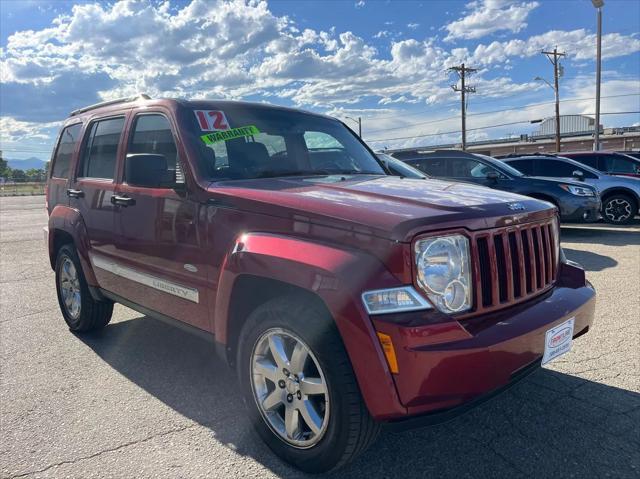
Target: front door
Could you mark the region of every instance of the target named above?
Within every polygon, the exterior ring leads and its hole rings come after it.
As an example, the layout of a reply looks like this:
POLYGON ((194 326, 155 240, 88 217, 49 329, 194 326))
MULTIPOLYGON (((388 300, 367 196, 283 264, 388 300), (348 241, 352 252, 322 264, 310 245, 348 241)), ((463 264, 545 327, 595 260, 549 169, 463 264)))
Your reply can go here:
POLYGON ((206 256, 203 246, 204 235, 199 218, 205 207, 191 198, 185 185, 178 157, 174 132, 168 118, 161 112, 146 112, 135 115, 132 120, 127 139, 122 181, 118 185, 116 195, 115 231, 117 235, 116 248, 116 267, 121 280, 120 286, 114 292, 137 304, 205 330, 210 329, 207 304, 207 280, 206 256), (167 161, 167 166, 177 180, 176 184, 169 187, 142 187, 129 184, 126 177, 126 154, 148 154, 163 155, 167 161))

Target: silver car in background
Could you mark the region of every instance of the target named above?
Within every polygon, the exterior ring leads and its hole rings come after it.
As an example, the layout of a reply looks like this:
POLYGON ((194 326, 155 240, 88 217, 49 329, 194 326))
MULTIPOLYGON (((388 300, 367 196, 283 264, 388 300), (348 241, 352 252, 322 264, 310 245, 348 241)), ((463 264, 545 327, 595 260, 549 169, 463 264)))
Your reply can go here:
POLYGON ((600 194, 602 203, 601 213, 604 220, 612 224, 626 224, 632 221, 639 211, 640 205, 640 178, 608 175, 588 166, 568 158, 557 156, 532 155, 528 156, 504 157, 502 161, 517 169, 527 176, 535 176, 557 178, 565 178, 582 181, 595 187, 600 194))

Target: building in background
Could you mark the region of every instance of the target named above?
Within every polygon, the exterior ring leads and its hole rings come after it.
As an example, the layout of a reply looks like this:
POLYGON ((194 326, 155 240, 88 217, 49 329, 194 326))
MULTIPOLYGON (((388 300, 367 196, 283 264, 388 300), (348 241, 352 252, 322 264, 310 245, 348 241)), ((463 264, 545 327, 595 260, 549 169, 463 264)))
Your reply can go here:
MULTIPOLYGON (((563 134, 591 133, 594 131, 595 119, 591 117, 583 115, 560 115, 560 133, 563 134)), ((555 135, 555 117, 550 117, 542 120, 539 127, 532 135, 534 138, 537 137, 555 135)), ((600 125, 600 131, 602 131, 602 125, 600 125)))

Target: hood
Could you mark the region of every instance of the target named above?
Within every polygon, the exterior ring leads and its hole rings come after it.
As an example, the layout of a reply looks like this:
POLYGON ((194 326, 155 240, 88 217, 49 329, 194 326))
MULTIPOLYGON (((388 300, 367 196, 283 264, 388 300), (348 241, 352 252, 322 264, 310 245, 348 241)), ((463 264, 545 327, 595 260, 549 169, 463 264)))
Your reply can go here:
POLYGON ((588 188, 593 186, 585 182, 580 181, 573 177, 561 178, 552 177, 534 176, 526 176, 527 179, 533 180, 549 184, 556 184, 554 185, 562 184, 566 184, 575 186, 588 187, 588 188))
POLYGON ((260 213, 294 218, 298 221, 305 219, 312 223, 353 230, 399 241, 409 241, 417 233, 441 229, 460 228, 475 230, 524 223, 548 217, 556 213, 548 203, 519 195, 470 184, 430 179, 412 179, 389 176, 372 176, 366 175, 338 176, 323 177, 294 177, 227 181, 212 183, 207 191, 229 206, 260 213))

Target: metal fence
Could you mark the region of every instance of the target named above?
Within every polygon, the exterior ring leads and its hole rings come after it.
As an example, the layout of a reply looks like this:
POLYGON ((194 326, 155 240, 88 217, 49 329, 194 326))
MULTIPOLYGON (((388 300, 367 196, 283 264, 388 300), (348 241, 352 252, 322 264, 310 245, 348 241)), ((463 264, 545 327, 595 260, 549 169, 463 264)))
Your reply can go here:
POLYGON ((46 181, 34 181, 26 179, 18 180, 20 179, 9 179, 4 181, 0 181, 0 196, 21 196, 44 195, 46 181))

